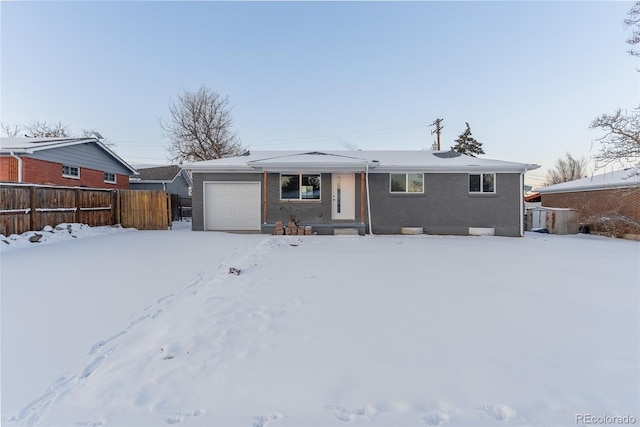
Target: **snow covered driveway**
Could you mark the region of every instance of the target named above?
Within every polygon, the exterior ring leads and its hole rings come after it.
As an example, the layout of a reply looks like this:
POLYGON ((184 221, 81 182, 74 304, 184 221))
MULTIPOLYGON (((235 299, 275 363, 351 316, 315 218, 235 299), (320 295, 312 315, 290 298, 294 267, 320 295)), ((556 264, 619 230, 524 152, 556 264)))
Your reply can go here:
POLYGON ((640 244, 590 236, 529 235, 523 238, 428 236, 315 236, 283 237, 182 231, 160 232, 131 231, 2 252, 2 425, 227 425, 238 426, 345 425, 576 425, 576 416, 632 416, 639 422, 639 318, 640 244), (240 268, 240 275, 229 274, 229 267, 240 268))

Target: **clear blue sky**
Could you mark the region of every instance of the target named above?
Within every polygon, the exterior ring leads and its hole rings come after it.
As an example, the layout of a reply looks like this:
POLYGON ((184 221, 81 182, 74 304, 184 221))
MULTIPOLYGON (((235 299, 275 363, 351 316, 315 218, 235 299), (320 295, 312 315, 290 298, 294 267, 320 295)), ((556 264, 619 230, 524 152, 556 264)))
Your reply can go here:
POLYGON ((130 163, 168 163, 167 140, 160 131, 159 120, 168 117, 168 104, 183 89, 196 90, 203 84, 230 98, 237 135, 249 149, 429 149, 435 140, 428 125, 436 118, 443 118, 442 148, 450 147, 469 121, 474 137, 483 143, 487 158, 536 163, 544 168, 527 175, 531 184, 541 183, 546 169, 567 152, 588 158, 600 148, 593 140, 601 134, 587 128, 591 120, 602 113, 640 105, 640 62, 626 53, 628 33, 622 23, 633 2, 112 2, 2 2, 1 7, 1 122, 6 125, 25 125, 34 120, 65 123, 76 133, 83 128, 96 129, 116 145, 115 151, 130 163))

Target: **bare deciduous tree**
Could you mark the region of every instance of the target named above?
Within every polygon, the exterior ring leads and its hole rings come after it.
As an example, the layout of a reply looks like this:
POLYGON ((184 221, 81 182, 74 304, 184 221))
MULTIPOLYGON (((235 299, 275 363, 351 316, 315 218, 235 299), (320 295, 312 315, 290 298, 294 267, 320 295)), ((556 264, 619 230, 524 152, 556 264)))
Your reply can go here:
POLYGON ((196 92, 183 91, 175 102, 171 102, 169 107, 171 116, 171 121, 160 123, 165 134, 171 141, 169 148, 173 161, 183 162, 207 160, 229 157, 240 155, 245 151, 241 145, 238 138, 232 130, 232 120, 228 97, 224 97, 204 85, 196 92))
MULTIPOLYGON (((60 122, 52 124, 50 124, 45 121, 33 121, 25 129, 25 137, 42 138, 63 138, 72 137, 72 134, 68 127, 60 122)), ((103 136, 98 137, 99 133, 94 129, 81 129, 79 136, 85 138, 97 138, 104 144, 109 147, 117 145, 102 137, 103 136)), ((20 137, 22 132, 23 127, 16 125, 8 125, 0 124, 0 128, 5 135, 9 137, 20 137)))
POLYGON ((548 171, 546 177, 545 185, 550 185, 557 184, 583 178, 586 176, 586 171, 587 161, 582 157, 578 159, 573 158, 571 154, 567 152, 566 154, 566 158, 561 158, 556 161, 554 168, 548 171))
POLYGON ((0 124, 0 127, 3 133, 8 137, 18 137, 21 131, 22 130, 20 126, 14 125, 8 125, 0 124))
POLYGON ((632 27, 632 33, 627 40, 627 43, 633 47, 628 51, 630 55, 636 56, 640 56, 640 51, 633 48, 634 45, 640 44, 640 1, 637 1, 632 8, 628 11, 628 17, 624 20, 624 24, 626 28, 632 27))
POLYGON ((51 138, 70 137, 71 133, 66 125, 64 125, 60 122, 56 123, 48 123, 45 121, 32 121, 25 129, 29 137, 42 138, 51 138))
MULTIPOLYGON (((630 114, 619 109, 612 114, 603 114, 592 121, 589 127, 594 130, 598 128, 604 131, 605 135, 596 140, 605 145, 595 159, 606 164, 616 161, 624 162, 640 158, 640 106, 633 110, 630 114)), ((632 35, 626 40, 629 45, 634 46, 640 43, 640 1, 636 1, 631 9, 627 12, 628 17, 624 21, 625 27, 632 27, 632 35)), ((632 47, 627 53, 636 56, 640 56, 640 51, 632 47)))
POLYGON ((634 159, 640 158, 640 106, 629 114, 619 109, 613 114, 604 114, 592 121, 590 125, 590 129, 601 129, 606 134, 596 140, 605 145, 595 159, 607 163, 614 161, 628 161, 634 159))
POLYGON ((116 144, 112 142, 108 139, 103 137, 102 136, 97 130, 93 129, 87 129, 83 128, 80 132, 80 136, 87 138, 95 138, 105 145, 111 148, 116 146, 116 144))

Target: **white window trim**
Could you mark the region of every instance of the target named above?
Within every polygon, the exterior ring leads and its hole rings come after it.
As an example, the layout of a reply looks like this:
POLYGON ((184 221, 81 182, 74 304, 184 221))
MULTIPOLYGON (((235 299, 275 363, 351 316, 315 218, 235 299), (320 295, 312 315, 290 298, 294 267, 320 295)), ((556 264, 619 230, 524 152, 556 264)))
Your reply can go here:
POLYGON ((302 198, 302 192, 300 187, 299 190, 299 198, 291 198, 283 199, 282 194, 282 175, 295 176, 295 173, 280 173, 279 177, 279 181, 280 201, 287 202, 320 202, 322 199, 322 173, 301 173, 297 174, 299 178, 299 187, 303 186, 302 185, 302 175, 314 176, 318 176, 320 184, 319 193, 320 191, 320 197, 316 199, 306 198, 302 198))
POLYGON ((104 172, 104 174, 109 174, 114 176, 113 180, 109 180, 105 178, 104 181, 105 183, 116 184, 117 184, 117 174, 108 172, 104 172))
POLYGON ((397 173, 389 173, 389 194, 407 194, 409 195, 414 194, 424 194, 425 184, 424 173, 416 172, 411 172, 405 173, 399 172, 397 173), (422 191, 418 192, 409 192, 409 181, 408 174, 416 174, 422 176, 422 191), (392 183, 391 175, 402 175, 403 173, 405 176, 405 185, 406 191, 393 191, 391 187, 392 183))
POLYGON ((80 179, 80 170, 81 168, 76 166, 66 165, 63 164, 62 177, 67 178, 76 179, 80 179), (69 168, 73 168, 77 169, 78 173, 77 175, 66 174, 64 173, 64 169, 65 167, 69 168))
POLYGON ((475 175, 480 175, 480 187, 479 191, 471 191, 470 186, 469 177, 467 181, 468 193, 471 194, 496 194, 497 188, 497 178, 496 173, 469 173, 468 177, 475 175), (494 175, 493 186, 493 191, 484 191, 483 187, 484 175, 494 175))

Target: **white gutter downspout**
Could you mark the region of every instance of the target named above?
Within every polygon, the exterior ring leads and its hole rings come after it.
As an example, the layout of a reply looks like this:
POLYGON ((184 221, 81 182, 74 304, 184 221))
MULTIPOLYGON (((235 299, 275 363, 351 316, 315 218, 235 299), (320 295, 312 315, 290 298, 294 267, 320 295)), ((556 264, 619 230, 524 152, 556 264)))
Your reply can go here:
POLYGON ((23 181, 23 164, 22 160, 20 156, 15 155, 13 151, 10 151, 10 156, 14 158, 18 161, 18 183, 22 183, 23 181))
POLYGON ((367 160, 366 164, 365 173, 366 182, 367 202, 368 219, 369 223, 369 229, 370 235, 373 235, 372 228, 371 214, 370 201, 369 179, 369 165, 367 160))

